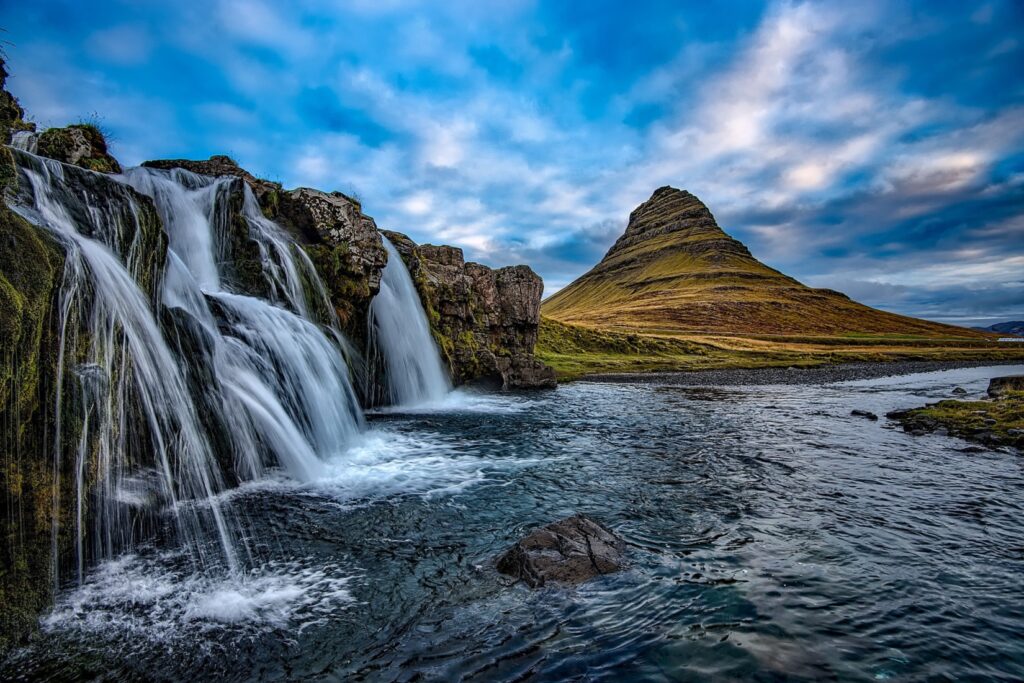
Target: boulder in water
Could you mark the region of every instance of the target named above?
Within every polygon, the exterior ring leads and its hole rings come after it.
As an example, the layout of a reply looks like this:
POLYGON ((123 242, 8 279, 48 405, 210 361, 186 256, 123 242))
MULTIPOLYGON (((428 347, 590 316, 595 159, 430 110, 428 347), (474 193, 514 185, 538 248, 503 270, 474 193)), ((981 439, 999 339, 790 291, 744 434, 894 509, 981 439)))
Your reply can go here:
POLYGON ((535 530, 519 541, 496 561, 498 572, 519 578, 533 588, 544 586, 549 582, 575 585, 599 576, 615 572, 623 568, 625 564, 625 542, 600 524, 582 515, 576 515, 535 530))
POLYGON ((872 412, 865 410, 857 409, 851 410, 851 415, 861 417, 874 421, 878 421, 878 416, 872 412))
POLYGON ((1008 376, 991 378, 988 389, 988 395, 994 398, 998 398, 1004 396, 1011 391, 1024 391, 1024 375, 1018 375, 1014 376, 1008 376))

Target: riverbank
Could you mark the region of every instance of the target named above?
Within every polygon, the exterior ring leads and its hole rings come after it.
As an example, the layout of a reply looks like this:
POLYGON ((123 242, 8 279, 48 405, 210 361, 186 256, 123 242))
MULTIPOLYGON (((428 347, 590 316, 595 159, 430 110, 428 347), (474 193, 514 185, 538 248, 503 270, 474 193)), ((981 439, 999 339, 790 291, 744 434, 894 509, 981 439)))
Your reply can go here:
POLYGON ((858 380, 864 380, 919 373, 1004 365, 1021 365, 1021 360, 991 361, 970 361, 950 360, 946 361, 899 361, 863 362, 805 367, 786 367, 740 368, 696 371, 632 373, 600 373, 582 376, 576 379, 583 382, 645 384, 663 384, 683 386, 797 385, 813 385, 858 380))

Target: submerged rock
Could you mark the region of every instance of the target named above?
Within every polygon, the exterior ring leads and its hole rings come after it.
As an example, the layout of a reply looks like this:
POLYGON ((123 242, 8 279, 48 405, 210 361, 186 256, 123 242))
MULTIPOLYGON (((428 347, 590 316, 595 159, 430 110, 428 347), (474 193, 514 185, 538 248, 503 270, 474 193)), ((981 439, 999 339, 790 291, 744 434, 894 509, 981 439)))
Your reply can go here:
POLYGON ((497 560, 497 568, 499 572, 518 578, 534 588, 543 586, 551 582, 577 585, 598 576, 615 572, 623 568, 625 564, 625 542, 609 530, 596 522, 581 515, 576 515, 553 523, 531 532, 497 560))
POLYGON ((966 395, 968 392, 964 389, 961 387, 955 387, 952 391, 951 393, 955 395, 966 395))
POLYGON ((870 420, 875 421, 879 419, 877 415, 872 412, 864 410, 859 409, 855 409, 851 411, 851 415, 854 416, 863 417, 870 420))
POLYGON ((1024 375, 1018 375, 1014 376, 1006 376, 991 378, 988 389, 988 395, 994 398, 1002 397, 1012 391, 1024 391, 1024 375))

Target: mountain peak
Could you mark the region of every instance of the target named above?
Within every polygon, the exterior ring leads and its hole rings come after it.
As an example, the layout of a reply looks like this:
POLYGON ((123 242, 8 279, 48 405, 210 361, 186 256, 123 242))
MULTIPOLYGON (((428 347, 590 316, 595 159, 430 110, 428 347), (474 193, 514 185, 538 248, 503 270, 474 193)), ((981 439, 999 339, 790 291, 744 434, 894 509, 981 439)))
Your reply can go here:
POLYGON ((785 335, 795 334, 826 335, 857 333, 893 333, 929 336, 963 334, 961 330, 872 309, 831 290, 812 289, 757 260, 743 244, 722 231, 706 204, 689 192, 669 186, 660 187, 630 214, 628 226, 598 265, 544 302, 542 312, 556 321, 606 329, 679 333, 785 335))
POLYGON ((605 259, 637 244, 670 233, 686 233, 680 237, 704 234, 716 237, 727 237, 718 225, 710 211, 702 201, 690 192, 669 186, 663 186, 654 191, 650 198, 635 209, 630 215, 629 223, 626 230, 609 251, 605 259))

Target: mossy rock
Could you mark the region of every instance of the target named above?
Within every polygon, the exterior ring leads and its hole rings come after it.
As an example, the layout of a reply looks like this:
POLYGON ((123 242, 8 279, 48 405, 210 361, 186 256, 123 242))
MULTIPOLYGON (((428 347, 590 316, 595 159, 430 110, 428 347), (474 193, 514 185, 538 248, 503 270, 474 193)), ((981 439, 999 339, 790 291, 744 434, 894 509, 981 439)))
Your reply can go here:
POLYGON ((98 127, 92 124, 75 124, 62 128, 49 128, 39 136, 37 150, 39 155, 101 173, 120 173, 122 169, 116 159, 109 153, 105 137, 98 127))
POLYGON ((0 205, 0 420, 10 427, 0 440, 0 456, 4 465, 0 469, 0 533, 0 605, 0 654, 26 636, 35 626, 38 613, 50 603, 53 582, 50 562, 53 482, 50 449, 46 444, 50 426, 54 378, 56 374, 56 336, 54 332, 53 310, 63 271, 63 251, 43 230, 31 225, 8 209, 0 205))

